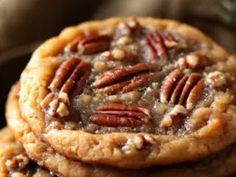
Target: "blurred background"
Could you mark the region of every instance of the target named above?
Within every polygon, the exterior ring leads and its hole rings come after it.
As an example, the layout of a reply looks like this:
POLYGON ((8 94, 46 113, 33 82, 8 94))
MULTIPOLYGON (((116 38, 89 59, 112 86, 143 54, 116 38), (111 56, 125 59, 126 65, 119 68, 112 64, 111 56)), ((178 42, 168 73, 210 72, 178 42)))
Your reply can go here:
POLYGON ((41 42, 50 37, 58 34, 66 26, 74 25, 87 20, 101 19, 113 16, 149 16, 174 19, 196 26, 206 33, 232 53, 236 53, 236 0, 148 0, 62 0, 0 0, 0 105, 1 127, 5 124, 3 118, 4 116, 5 102, 9 88, 19 77, 20 73, 29 59, 32 52, 41 42))

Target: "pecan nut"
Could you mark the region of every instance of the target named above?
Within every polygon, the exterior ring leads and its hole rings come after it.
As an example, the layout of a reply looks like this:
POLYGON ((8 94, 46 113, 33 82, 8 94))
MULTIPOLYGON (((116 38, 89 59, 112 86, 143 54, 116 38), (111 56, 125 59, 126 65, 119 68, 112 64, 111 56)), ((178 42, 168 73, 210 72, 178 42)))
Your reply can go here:
POLYGON ((141 32, 142 28, 140 24, 137 19, 133 18, 131 18, 126 21, 119 24, 117 29, 116 34, 117 37, 124 36, 130 36, 136 33, 137 32, 141 32))
POLYGON ((150 111, 145 108, 133 105, 127 105, 116 103, 112 103, 114 104, 110 104, 97 108, 96 110, 90 117, 90 122, 91 122, 98 125, 115 127, 122 126, 131 127, 135 127, 140 126, 149 122, 150 118, 150 113, 148 112, 150 111))
POLYGON ((90 64, 81 60, 81 59, 74 57, 73 57, 61 64, 56 73, 49 87, 49 89, 53 92, 57 92, 59 91, 64 92, 70 94, 73 89, 75 91, 72 93, 79 93, 85 84, 90 73, 90 64))
POLYGON ((151 63, 141 63, 133 66, 129 66, 110 71, 108 71, 101 76, 97 78, 93 84, 93 87, 97 89, 97 91, 110 94, 114 94, 121 91, 122 92, 126 92, 131 91, 140 87, 144 87, 145 86, 149 83, 153 76, 151 72, 155 70, 156 66, 151 63))
POLYGON ((211 63, 208 58, 201 53, 199 52, 195 52, 191 53, 183 57, 180 57, 178 61, 178 65, 182 68, 198 69, 203 68, 210 65, 211 63))
POLYGON ((111 60, 121 60, 119 61, 126 60, 134 60, 138 58, 139 51, 139 47, 134 45, 128 45, 130 46, 126 46, 119 49, 113 49, 111 52, 111 54, 109 58, 111 60))
POLYGON ((207 76, 206 80, 207 84, 211 87, 215 87, 213 88, 224 86, 227 82, 225 74, 219 71, 213 71, 215 72, 210 72, 207 76))
POLYGON ((160 123, 160 127, 168 128, 172 126, 175 122, 177 118, 178 119, 181 118, 187 114, 187 112, 186 108, 185 108, 181 105, 176 105, 168 114, 164 116, 164 117, 160 123))
POLYGON ((99 36, 87 38, 83 40, 81 40, 78 44, 78 50, 80 54, 85 54, 85 55, 89 54, 93 54, 97 53, 102 52, 109 49, 110 45, 111 37, 109 36, 103 35, 101 35, 99 36))
POLYGON ((186 74, 183 74, 180 70, 176 69, 169 74, 164 81, 161 88, 160 97, 160 101, 163 103, 179 104, 185 106, 188 110, 193 108, 197 103, 201 97, 204 87, 204 83, 202 78, 201 80, 201 75, 197 73, 191 73, 190 75, 186 74))
POLYGON ((155 144, 155 139, 151 136, 153 135, 146 135, 148 134, 142 135, 144 134, 140 134, 136 135, 133 139, 128 139, 128 140, 122 148, 122 150, 126 152, 127 154, 129 151, 138 150, 143 150, 148 149, 153 145, 155 144))
POLYGON ((111 37, 106 35, 100 35, 92 37, 77 38, 75 39, 64 48, 64 51, 67 52, 71 52, 76 53, 74 52, 79 52, 79 54, 83 54, 86 55, 91 54, 95 54, 101 52, 102 52, 109 49, 111 40, 111 37))
POLYGON ((58 93, 49 93, 40 104, 43 109, 43 111, 47 113, 49 115, 53 117, 64 117, 69 115, 69 107, 68 109, 70 102, 69 104, 69 99, 68 94, 64 93, 65 92, 62 92, 58 93))
POLYGON ((158 32, 144 32, 145 44, 145 52, 148 57, 152 60, 158 60, 156 59, 167 60, 168 58, 168 48, 170 48, 176 45, 177 44, 173 37, 170 34, 164 33, 163 34, 158 32))
POLYGON ((70 59, 61 64, 56 72, 54 77, 50 85, 49 86, 50 91, 51 91, 44 99, 41 103, 41 106, 46 113, 51 116, 56 117, 64 117, 69 115, 69 108, 68 110, 69 102, 69 95, 71 94, 75 95, 79 94, 82 90, 90 74, 90 65, 87 63, 79 59, 74 57, 75 58, 70 58, 70 59))

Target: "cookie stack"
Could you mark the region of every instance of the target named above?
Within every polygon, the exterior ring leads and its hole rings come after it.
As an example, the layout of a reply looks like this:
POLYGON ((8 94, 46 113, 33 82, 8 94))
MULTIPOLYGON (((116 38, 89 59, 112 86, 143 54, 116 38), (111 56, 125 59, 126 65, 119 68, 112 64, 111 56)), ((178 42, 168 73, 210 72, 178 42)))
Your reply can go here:
POLYGON ((74 27, 67 28, 58 36, 48 40, 37 49, 23 72, 18 83, 12 87, 7 101, 6 114, 8 125, 0 134, 1 140, 0 162, 1 176, 21 177, 26 176, 42 177, 47 176, 82 177, 209 177, 222 177, 231 175, 236 172, 236 148, 234 144, 236 140, 236 109, 235 100, 236 86, 235 82, 236 74, 236 58, 228 53, 199 31, 190 26, 173 21, 148 18, 115 18, 107 20, 87 22, 74 27))

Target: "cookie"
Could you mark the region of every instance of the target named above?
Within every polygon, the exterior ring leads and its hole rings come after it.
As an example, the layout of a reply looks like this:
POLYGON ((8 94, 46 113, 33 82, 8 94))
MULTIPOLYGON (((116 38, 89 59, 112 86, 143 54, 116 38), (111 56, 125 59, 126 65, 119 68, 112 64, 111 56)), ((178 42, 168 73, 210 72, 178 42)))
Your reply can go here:
POLYGON ((138 174, 134 172, 134 174, 129 174, 129 171, 124 170, 122 171, 107 167, 101 167, 97 168, 97 166, 84 164, 78 161, 75 161, 72 159, 67 158, 54 151, 51 147, 41 141, 34 134, 31 129, 21 116, 18 100, 19 85, 15 85, 17 86, 13 86, 12 90, 9 95, 6 108, 6 113, 7 121, 8 125, 14 133, 14 137, 22 143, 27 155, 32 159, 42 166, 48 169, 59 176, 72 177, 78 177, 78 175, 81 177, 123 177, 124 173, 132 177, 142 177, 143 173, 138 174))
POLYGON ((49 40, 43 44, 35 51, 20 80, 21 85, 19 102, 22 115, 35 134, 40 137, 63 156, 91 164, 101 164, 124 168, 142 168, 154 165, 166 165, 190 161, 196 161, 222 150, 236 140, 235 73, 236 59, 203 34, 192 27, 173 21, 148 18, 115 18, 106 20, 90 22, 65 29, 60 35, 49 40))
POLYGON ((0 177, 26 177, 30 176, 37 177, 54 177, 49 172, 43 169, 34 162, 29 159, 26 154, 21 144, 15 140, 15 139, 12 133, 9 128, 3 128, 0 132, 0 177))
MULTIPOLYGON (((236 171, 236 150, 235 145, 229 146, 223 151, 214 156, 209 157, 201 161, 192 163, 186 163, 177 165, 173 165, 164 167, 153 167, 141 170, 131 170, 108 167, 103 166, 99 165, 91 165, 85 164, 81 162, 72 160, 65 157, 59 154, 49 146, 41 141, 34 134, 30 129, 30 128, 20 115, 20 111, 18 106, 18 86, 14 86, 8 98, 7 107, 7 121, 9 126, 14 133, 18 140, 24 145, 25 151, 21 148, 19 152, 24 152, 28 156, 40 165, 51 171, 51 174, 67 177, 76 177, 78 176, 83 177, 141 177, 145 176, 150 177, 196 177, 202 176, 207 177, 226 177, 235 173, 236 171)), ((9 130, 8 132, 12 138, 13 136, 9 130)), ((23 147, 18 143, 17 146, 23 147)), ((12 142, 16 144, 15 140, 12 142)))

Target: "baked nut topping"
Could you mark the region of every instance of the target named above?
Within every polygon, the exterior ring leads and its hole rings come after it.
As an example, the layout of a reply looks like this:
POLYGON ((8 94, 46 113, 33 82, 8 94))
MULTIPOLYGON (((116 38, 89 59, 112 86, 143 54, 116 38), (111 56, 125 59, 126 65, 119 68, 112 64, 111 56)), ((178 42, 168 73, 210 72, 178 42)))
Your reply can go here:
MULTIPOLYGON (((172 30, 157 29, 140 24, 137 19, 132 18, 119 23, 112 33, 93 34, 89 36, 85 34, 77 37, 65 46, 63 52, 59 54, 64 60, 55 73, 50 82, 48 94, 41 103, 42 110, 46 113, 47 124, 54 124, 54 118, 65 118, 64 127, 74 127, 71 129, 80 129, 93 133, 124 132, 145 132, 157 134, 173 134, 179 136, 177 132, 182 132, 187 134, 198 129, 189 129, 189 118, 196 109, 210 106, 214 97, 226 83, 227 80, 225 75, 219 71, 214 70, 215 66, 210 57, 205 54, 196 43, 190 40, 188 41, 172 30), (208 90, 212 88, 218 89, 211 93, 208 90), (204 99, 208 96, 207 100, 204 99)), ((204 126, 200 120, 199 125, 193 126, 200 128, 204 126)))
POLYGON ((94 123, 99 125, 103 125, 115 127, 120 126, 134 127, 139 126, 148 122, 150 118, 150 114, 148 110, 144 108, 136 106, 119 104, 110 104, 102 107, 97 108, 97 109, 90 117, 90 121, 94 123))
POLYGON ((79 53, 89 55, 87 54, 92 54, 104 51, 108 49, 109 49, 110 43, 111 38, 108 36, 99 36, 95 37, 89 38, 83 40, 79 42, 78 47, 78 49, 79 53))
POLYGON ((165 127, 167 128, 172 126, 176 118, 177 119, 182 117, 180 116, 184 116, 188 113, 187 112, 186 108, 181 105, 177 105, 171 110, 172 111, 167 114, 169 115, 166 115, 163 119, 160 124, 160 127, 165 127))
POLYGON ((169 102, 173 104, 179 104, 184 106, 188 109, 192 109, 200 98, 204 87, 204 83, 202 79, 201 80, 201 75, 197 73, 191 73, 190 75, 182 74, 180 70, 176 69, 177 70, 172 71, 166 78, 162 86, 160 96, 160 102, 165 103, 169 102))
POLYGON ((214 71, 214 72, 209 73, 206 80, 208 84, 212 87, 220 87, 226 84, 226 78, 224 74, 222 72, 218 71, 214 71))
POLYGON ((120 22, 122 23, 118 24, 117 31, 117 35, 120 36, 130 36, 134 34, 138 29, 138 32, 141 28, 142 30, 142 28, 139 23, 135 18, 131 18, 131 19, 126 20, 128 21, 120 22))
POLYGON ((69 104, 70 106, 69 94, 75 95, 79 94, 82 90, 89 76, 90 72, 90 66, 87 62, 82 61, 78 58, 70 58, 70 59, 61 64, 56 73, 49 87, 51 91, 45 98, 41 103, 41 107, 43 108, 46 113, 53 117, 64 117, 69 115, 69 104))
POLYGON ((178 63, 180 66, 184 68, 184 67, 193 69, 197 68, 200 64, 201 60, 200 56, 194 53, 195 54, 190 54, 185 57, 183 57, 179 58, 178 63))
POLYGON ((93 84, 93 88, 94 87, 98 89, 98 91, 110 94, 112 94, 116 93, 120 91, 122 92, 126 92, 131 91, 140 87, 144 87, 146 85, 150 82, 152 76, 151 71, 155 70, 155 65, 154 65, 150 63, 141 63, 130 67, 120 68, 115 70, 109 71, 105 73, 101 76, 97 78, 93 84))
POLYGON ((152 60, 158 60, 156 59, 167 60, 168 58, 168 54, 167 49, 173 47, 177 45, 177 43, 171 35, 169 34, 164 33, 162 34, 158 32, 153 32, 149 33, 145 32, 145 45, 147 49, 146 50, 146 55, 152 60))
POLYGON ((146 34, 145 38, 146 42, 147 50, 147 55, 152 59, 160 59, 167 60, 168 58, 166 48, 164 42, 162 38, 158 32, 154 33, 146 34))
POLYGON ((78 52, 81 54, 86 54, 84 55, 92 54, 104 51, 108 49, 109 49, 111 40, 110 36, 102 35, 98 36, 92 37, 81 39, 83 40, 79 40, 79 38, 77 38, 71 42, 71 43, 66 46, 64 51, 67 52, 78 52))
POLYGON ((61 34, 54 38, 49 40, 35 51, 29 63, 21 76, 19 97, 20 107, 23 116, 35 135, 51 146, 57 153, 68 158, 90 164, 99 164, 124 168, 143 168, 154 165, 166 165, 183 162, 194 161, 220 151, 229 145, 236 141, 236 107, 235 103, 236 93, 236 79, 235 58, 196 29, 173 21, 138 17, 140 18, 118 18, 86 23, 78 26, 65 29, 61 34))

